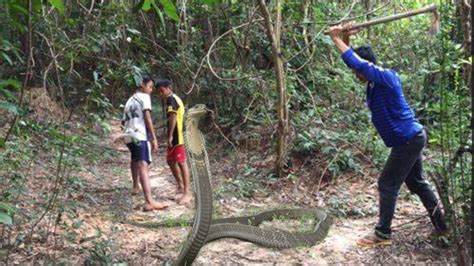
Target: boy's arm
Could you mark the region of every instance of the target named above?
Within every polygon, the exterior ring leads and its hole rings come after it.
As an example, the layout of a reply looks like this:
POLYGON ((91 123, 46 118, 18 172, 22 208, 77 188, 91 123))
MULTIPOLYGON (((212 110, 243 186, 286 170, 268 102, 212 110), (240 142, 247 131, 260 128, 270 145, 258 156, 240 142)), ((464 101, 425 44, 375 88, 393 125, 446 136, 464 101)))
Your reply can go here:
POLYGON ((168 136, 167 141, 168 139, 168 147, 172 147, 173 134, 176 126, 176 113, 172 112, 170 112, 168 113, 169 119, 168 136))
POLYGON ((125 125, 126 121, 126 108, 124 108, 124 110, 121 121, 121 128, 123 129, 125 125))
POLYGON ((347 51, 350 47, 350 35, 356 34, 359 30, 355 30, 351 29, 355 23, 351 22, 350 22, 343 25, 338 25, 330 27, 329 32, 329 34, 331 38, 340 52, 343 53, 347 51))
POLYGON ((377 66, 370 62, 359 57, 348 45, 350 41, 349 36, 359 31, 357 30, 350 30, 350 24, 343 25, 337 25, 329 28, 329 33, 331 38, 340 52, 343 60, 349 67, 359 72, 369 81, 380 83, 386 83, 388 82, 384 76, 386 72, 383 68, 377 66))
POLYGON ((176 122, 177 124, 176 117, 176 113, 179 107, 179 106, 175 98, 171 96, 169 96, 166 100, 167 112, 169 121, 168 126, 168 134, 167 139, 168 143, 168 147, 173 147, 172 143, 174 132, 176 128, 176 122))
POLYGON ((151 111, 147 109, 143 111, 145 124, 149 133, 150 133, 152 137, 151 141, 152 147, 152 151, 156 151, 158 148, 158 144, 154 129, 154 128, 151 116, 151 111))
POLYGON ((392 74, 388 71, 383 68, 376 65, 370 62, 359 57, 352 49, 348 49, 341 55, 343 60, 347 66, 362 74, 367 80, 381 84, 384 84, 390 87, 390 85, 393 80, 392 74))

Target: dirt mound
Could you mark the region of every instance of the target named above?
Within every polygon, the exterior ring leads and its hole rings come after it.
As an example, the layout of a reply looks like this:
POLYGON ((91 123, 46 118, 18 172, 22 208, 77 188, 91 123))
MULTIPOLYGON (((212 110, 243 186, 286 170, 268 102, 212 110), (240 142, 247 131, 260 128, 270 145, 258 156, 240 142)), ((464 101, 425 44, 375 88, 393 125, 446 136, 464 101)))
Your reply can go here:
POLYGON ((27 117, 37 121, 41 121, 50 120, 59 121, 63 120, 65 115, 68 113, 65 108, 55 101, 51 99, 47 90, 43 87, 37 87, 28 89, 25 94, 25 104, 29 110, 27 117))

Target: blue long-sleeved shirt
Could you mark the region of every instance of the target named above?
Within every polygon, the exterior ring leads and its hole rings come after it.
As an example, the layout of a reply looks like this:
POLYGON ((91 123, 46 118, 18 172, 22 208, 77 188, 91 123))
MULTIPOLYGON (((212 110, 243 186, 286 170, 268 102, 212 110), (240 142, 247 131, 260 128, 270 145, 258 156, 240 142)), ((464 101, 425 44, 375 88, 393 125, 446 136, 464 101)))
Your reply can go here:
POLYGON ((390 69, 385 69, 359 57, 351 48, 342 54, 342 58, 346 65, 363 75, 369 81, 367 87, 367 104, 371 112, 371 118, 374 125, 387 147, 393 147, 405 144, 424 128, 415 117, 403 94, 401 82, 397 73, 390 69))

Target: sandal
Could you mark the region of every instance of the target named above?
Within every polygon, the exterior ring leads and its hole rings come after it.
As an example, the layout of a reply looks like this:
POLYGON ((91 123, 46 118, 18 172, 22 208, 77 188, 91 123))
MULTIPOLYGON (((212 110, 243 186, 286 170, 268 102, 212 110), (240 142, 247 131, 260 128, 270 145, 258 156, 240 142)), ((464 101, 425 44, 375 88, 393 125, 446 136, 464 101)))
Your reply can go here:
POLYGON ((390 239, 381 238, 374 233, 371 233, 358 240, 357 243, 359 246, 366 247, 372 247, 379 246, 390 245, 392 244, 392 240, 390 239))

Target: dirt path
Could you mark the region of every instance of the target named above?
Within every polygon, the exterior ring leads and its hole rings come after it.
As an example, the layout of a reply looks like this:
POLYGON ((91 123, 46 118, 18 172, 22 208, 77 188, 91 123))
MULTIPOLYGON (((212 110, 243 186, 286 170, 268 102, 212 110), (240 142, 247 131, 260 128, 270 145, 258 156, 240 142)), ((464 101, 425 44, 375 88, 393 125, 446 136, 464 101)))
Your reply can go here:
MULTIPOLYGON (((143 195, 131 196, 130 192, 131 182, 128 166, 129 162, 129 153, 125 146, 116 144, 118 156, 100 165, 89 165, 89 172, 83 175, 89 185, 87 192, 83 194, 82 201, 87 207, 85 212, 78 215, 83 225, 76 231, 79 236, 77 243, 69 246, 80 251, 75 258, 75 262, 82 263, 87 260, 98 260, 94 255, 94 250, 105 250, 104 257, 127 262, 131 264, 158 264, 176 257, 191 227, 179 227, 147 229, 120 223, 121 218, 137 221, 165 221, 182 216, 193 217, 193 203, 188 206, 177 205, 173 199, 175 186, 173 178, 163 159, 164 150, 160 149, 159 154, 154 154, 154 161, 151 167, 151 182, 153 194, 157 200, 165 201, 171 205, 167 210, 146 213, 141 210, 143 195)), ((376 220, 375 214, 367 215, 361 218, 336 218, 327 238, 321 243, 313 247, 278 250, 264 248, 251 243, 230 239, 216 241, 203 247, 195 262, 198 266, 210 263, 225 264, 287 264, 291 264, 378 263, 453 262, 446 250, 435 247, 426 239, 431 228, 427 218, 411 222, 424 212, 420 203, 413 197, 404 193, 397 207, 395 225, 406 224, 396 229, 394 236, 395 242, 392 246, 380 248, 360 249, 355 244, 357 239, 370 231, 376 220)), ((230 198, 215 202, 215 207, 220 215, 228 217, 241 215, 253 210, 262 210, 284 206, 298 206, 285 200, 284 193, 275 193, 270 198, 244 199, 230 198)), ((363 182, 343 184, 321 195, 338 195, 340 190, 346 191, 340 194, 341 199, 349 195, 350 199, 343 199, 354 205, 358 204, 365 212, 376 204, 376 191, 374 186, 363 182)), ((318 201, 324 205, 327 201, 327 197, 318 201)), ((116 124, 112 135, 117 132, 116 124)))

